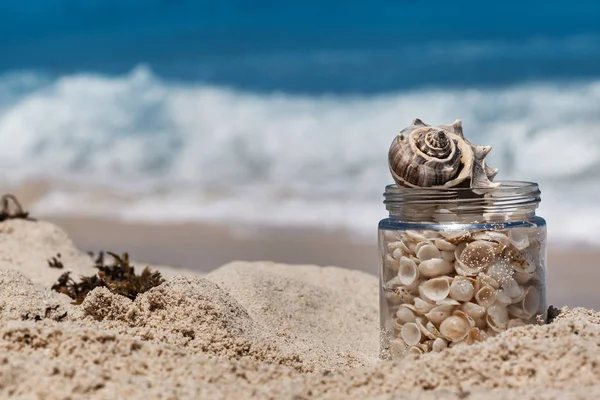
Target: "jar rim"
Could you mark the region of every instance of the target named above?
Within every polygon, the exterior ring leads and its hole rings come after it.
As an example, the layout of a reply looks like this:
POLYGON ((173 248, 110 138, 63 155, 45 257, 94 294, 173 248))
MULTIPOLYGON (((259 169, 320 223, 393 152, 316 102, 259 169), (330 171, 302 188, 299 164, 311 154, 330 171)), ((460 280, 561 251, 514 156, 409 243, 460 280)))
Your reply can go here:
MULTIPOLYGON (((534 215, 536 209, 541 201, 541 194, 538 184, 534 182, 505 180, 499 180, 500 186, 493 188, 418 188, 400 187, 395 184, 386 185, 384 196, 384 203, 390 215, 399 216, 410 219, 422 218, 420 210, 427 210, 436 209, 434 213, 447 212, 463 216, 470 215, 475 220, 483 215, 498 214, 508 215, 517 213, 521 214, 534 215)), ((426 217, 431 217, 428 213, 426 217)))

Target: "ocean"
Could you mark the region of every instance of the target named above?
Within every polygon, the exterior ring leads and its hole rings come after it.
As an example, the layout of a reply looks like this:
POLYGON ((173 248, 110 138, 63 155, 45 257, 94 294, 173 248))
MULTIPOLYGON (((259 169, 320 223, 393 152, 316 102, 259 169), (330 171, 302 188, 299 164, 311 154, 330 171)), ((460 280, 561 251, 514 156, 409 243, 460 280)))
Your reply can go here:
POLYGON ((600 212, 596 200, 600 194, 600 4, 595 1, 566 2, 533 0, 526 2, 434 1, 356 2, 313 1, 280 3, 268 0, 205 2, 155 0, 133 1, 4 0, 0 5, 0 149, 0 181, 13 185, 33 180, 52 182, 52 188, 31 210, 39 214, 81 214, 148 222, 193 221, 229 224, 235 226, 343 229, 361 238, 374 239, 378 220, 385 217, 382 192, 391 179, 387 167, 387 150, 394 135, 416 116, 433 125, 462 119, 466 136, 476 143, 494 146, 488 164, 501 169, 498 178, 539 181, 543 193, 540 214, 548 220, 550 242, 559 247, 583 243, 600 245, 600 212))

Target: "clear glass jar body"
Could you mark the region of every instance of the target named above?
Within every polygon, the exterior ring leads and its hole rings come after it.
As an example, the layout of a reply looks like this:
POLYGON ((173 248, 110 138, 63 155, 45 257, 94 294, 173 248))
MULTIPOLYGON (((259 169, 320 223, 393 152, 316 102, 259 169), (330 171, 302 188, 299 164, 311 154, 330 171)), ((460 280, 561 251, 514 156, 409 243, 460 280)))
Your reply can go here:
POLYGON ((475 193, 469 189, 440 190, 404 189, 391 185, 386 188, 386 204, 391 215, 379 223, 381 341, 381 357, 387 359, 441 350, 445 348, 484 340, 512 327, 527 324, 544 323, 546 319, 546 222, 534 213, 540 200, 537 185, 523 182, 505 182, 500 189, 479 191, 475 193))

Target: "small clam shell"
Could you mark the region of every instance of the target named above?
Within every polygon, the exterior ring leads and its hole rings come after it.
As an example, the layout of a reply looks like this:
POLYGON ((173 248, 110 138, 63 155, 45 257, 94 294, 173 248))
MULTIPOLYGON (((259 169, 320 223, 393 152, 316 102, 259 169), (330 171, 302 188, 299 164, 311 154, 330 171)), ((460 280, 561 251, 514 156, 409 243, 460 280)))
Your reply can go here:
POLYGON ((414 254, 408 246, 402 241, 400 241, 398 247, 402 252, 403 254, 407 255, 414 254))
POLYGON ((480 342, 484 340, 484 332, 482 331, 478 328, 473 328, 468 331, 466 339, 466 344, 471 345, 476 342, 480 342))
POLYGON ((435 305, 428 302, 418 297, 415 297, 414 300, 413 299, 416 311, 420 314, 425 314, 429 312, 435 305))
POLYGON ((518 272, 514 271, 513 278, 520 284, 524 284, 528 282, 532 279, 534 275, 533 273, 525 272, 518 272))
POLYGON ((454 251, 441 251, 441 258, 452 263, 453 262, 455 261, 455 256, 454 251))
POLYGON ((535 263, 534 263, 529 260, 524 260, 520 261, 513 261, 511 262, 511 266, 515 272, 519 272, 532 273, 535 271, 536 267, 535 263))
POLYGON ((499 260, 494 263, 487 268, 486 274, 497 282, 500 283, 512 277, 514 273, 513 267, 509 263, 504 260, 499 260))
POLYGON ((465 270, 464 270, 458 262, 457 263, 456 261, 454 266, 457 274, 461 276, 470 277, 479 275, 477 271, 465 270))
MULTIPOLYGON (((421 279, 417 279, 409 285, 404 286, 404 289, 409 293, 416 296, 417 294, 418 296, 418 289, 421 283, 425 281, 421 279)), ((395 277, 398 279, 400 278, 395 277)))
POLYGON ((430 245, 432 243, 429 241, 421 241, 423 242, 418 242, 415 247, 415 252, 417 255, 422 246, 430 245))
POLYGON ((450 231, 446 232, 440 232, 441 236, 445 238, 445 240, 453 244, 458 245, 458 244, 467 240, 471 237, 471 233, 468 231, 450 231))
POLYGON ((512 298, 502 289, 500 289, 496 291, 496 301, 502 304, 507 305, 513 303, 513 302, 512 298))
POLYGON ((416 263, 409 258, 405 257, 401 257, 399 265, 398 273, 398 277, 400 281, 403 285, 409 285, 413 283, 418 277, 418 268, 416 263))
POLYGON ((531 315, 526 313, 521 304, 514 304, 507 307, 507 312, 508 310, 509 315, 515 318, 523 320, 527 320, 531 318, 533 316, 531 315))
POLYGON ((414 356, 418 356, 423 354, 423 350, 416 346, 412 346, 410 347, 409 347, 406 353, 407 355, 414 356))
POLYGON ((452 314, 452 310, 453 306, 447 305, 440 305, 433 308, 427 313, 424 315, 427 319, 435 324, 439 324, 448 317, 452 314))
POLYGON ((415 316, 414 312, 408 306, 403 304, 404 305, 400 305, 400 306, 396 312, 396 316, 399 321, 400 321, 402 325, 408 322, 414 322, 416 317, 415 316))
POLYGON ((463 243, 457 246, 455 253, 456 260, 460 265, 462 269, 468 272, 482 272, 484 269, 495 261, 496 254, 493 244, 487 241, 477 240, 467 244, 463 243))
POLYGON ((399 267, 399 261, 395 259, 390 255, 389 254, 385 256, 384 263, 386 268, 395 271, 397 271, 399 267))
POLYGON ((393 290, 393 292, 397 297, 399 301, 399 302, 395 304, 405 303, 409 303, 412 302, 415 296, 402 287, 398 287, 393 290))
POLYGON ((435 245, 431 244, 426 244, 417 249, 417 256, 422 262, 425 261, 433 259, 437 259, 441 258, 441 253, 440 251, 435 245))
POLYGON ((477 277, 478 282, 480 287, 487 286, 489 286, 497 290, 500 286, 498 282, 497 281, 486 274, 482 273, 479 273, 477 277))
POLYGON ((401 250, 397 248, 395 249, 394 249, 392 253, 392 257, 397 260, 401 260, 400 259, 403 255, 401 250))
POLYGON ((428 241, 427 237, 420 233, 416 231, 411 230, 407 230, 406 232, 405 230, 405 236, 411 241, 416 243, 426 241, 428 241))
POLYGON ((454 266, 449 262, 445 260, 440 258, 423 261, 419 264, 419 272, 421 276, 428 278, 432 278, 437 277, 443 275, 449 274, 454 271, 454 266))
POLYGON ((475 295, 475 299, 478 304, 483 307, 487 308, 493 305, 496 301, 496 296, 495 289, 489 286, 483 286, 475 295))
POLYGON ((513 228, 508 231, 508 237, 510 241, 515 248, 519 250, 523 250, 528 247, 530 243, 529 240, 527 228, 513 228))
POLYGON ((401 336, 405 343, 410 346, 414 346, 421 342, 421 332, 418 326, 415 322, 410 322, 405 324, 402 328, 401 332, 401 336))
POLYGON ((473 297, 475 292, 475 288, 471 280, 465 277, 458 276, 453 279, 450 289, 449 293, 450 297, 458 301, 466 302, 470 301, 473 297))
POLYGON ((442 305, 449 306, 457 306, 461 304, 460 302, 454 299, 449 298, 445 298, 445 299, 438 301, 436 301, 436 304, 442 306, 442 305))
POLYGON ((417 318, 415 322, 419 329, 422 334, 426 337, 433 340, 439 337, 441 337, 441 335, 435 326, 430 322, 428 322, 426 326, 425 324, 424 326, 423 321, 421 318, 417 318))
POLYGON ((440 352, 448 347, 448 342, 444 339, 440 337, 434 340, 432 346, 432 351, 435 352, 440 352))
POLYGON ((476 304, 472 302, 467 302, 462 305, 461 309, 463 312, 471 317, 476 320, 484 318, 486 314, 486 308, 478 304, 476 304))
POLYGON ((434 245, 441 251, 449 251, 453 252, 455 250, 456 246, 456 245, 451 243, 444 239, 439 238, 434 240, 434 245))
POLYGON ((453 316, 457 316, 466 319, 468 322, 470 327, 472 328, 476 326, 474 319, 464 312, 460 310, 456 310, 453 312, 453 316))
POLYGON ((453 315, 444 320, 440 325, 439 330, 443 337, 450 341, 460 341, 465 337, 467 333, 470 328, 470 324, 466 319, 459 316, 455 316, 453 315))
POLYGON ((524 294, 523 288, 517 283, 515 279, 511 277, 503 282, 502 289, 514 302, 518 301, 523 298, 524 294))
POLYGON ((473 235, 471 239, 478 240, 482 240, 491 241, 496 243, 500 245, 499 248, 500 252, 511 244, 509 238, 504 234, 500 232, 494 231, 488 231, 484 232, 480 232, 473 235))
POLYGON ((398 318, 393 318, 392 325, 393 328, 398 331, 401 331, 404 324, 405 323, 398 318))
POLYGON ((433 340, 428 340, 428 341, 417 344, 416 347, 420 349, 425 353, 430 352, 433 340))
POLYGON ((487 311, 486 321, 489 327, 496 332, 500 332, 506 329, 507 324, 509 319, 508 312, 507 308, 503 305, 496 303, 488 308, 487 311))
POLYGON ((421 286, 423 295, 428 299, 434 301, 439 301, 445 299, 448 295, 450 291, 450 279, 446 277, 440 277, 431 279, 425 282, 421 286))
POLYGON ((404 245, 408 250, 408 253, 411 254, 416 254, 416 243, 408 239, 403 239, 403 241, 402 241, 404 245))
POLYGON ((540 295, 538 290, 535 286, 531 286, 526 289, 526 293, 522 301, 522 307, 524 311, 527 315, 532 316, 538 312, 540 304, 540 295))

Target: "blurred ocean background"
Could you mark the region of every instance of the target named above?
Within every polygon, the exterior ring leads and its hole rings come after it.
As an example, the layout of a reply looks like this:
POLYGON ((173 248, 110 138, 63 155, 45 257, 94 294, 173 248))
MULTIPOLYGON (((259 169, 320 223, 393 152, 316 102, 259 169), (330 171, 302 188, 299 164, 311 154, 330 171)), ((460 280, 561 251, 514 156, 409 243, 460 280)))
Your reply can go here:
POLYGON ((417 117, 431 124, 449 123, 460 117, 471 142, 494 146, 488 164, 501 169, 498 178, 538 181, 543 192, 540 214, 548 220, 550 241, 556 245, 600 244, 600 4, 597 0, 561 1, 543 0, 488 2, 478 0, 316 1, 227 0, 213 1, 167 0, 4 0, 0 2, 0 181, 16 186, 34 182, 47 188, 32 210, 38 214, 88 215, 149 222, 193 221, 256 227, 290 227, 341 230, 374 241, 377 222, 386 215, 381 192, 391 180, 387 167, 387 149, 395 134, 417 117))

